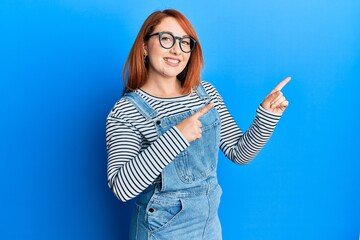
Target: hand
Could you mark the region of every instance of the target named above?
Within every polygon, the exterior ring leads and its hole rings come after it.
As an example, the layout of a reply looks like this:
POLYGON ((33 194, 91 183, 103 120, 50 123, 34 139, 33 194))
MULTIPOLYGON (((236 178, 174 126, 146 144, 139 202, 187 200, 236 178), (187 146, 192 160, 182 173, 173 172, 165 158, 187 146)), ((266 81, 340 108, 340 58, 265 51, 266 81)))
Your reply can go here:
POLYGON ((188 118, 179 123, 176 127, 181 133, 189 143, 197 139, 201 138, 202 131, 201 129, 202 123, 198 120, 209 111, 214 105, 215 104, 211 103, 201 109, 188 118))
POLYGON ((261 104, 265 109, 273 113, 278 114, 282 114, 285 110, 288 107, 289 103, 283 95, 281 91, 284 86, 290 81, 291 77, 287 77, 278 84, 270 93, 264 100, 261 104))

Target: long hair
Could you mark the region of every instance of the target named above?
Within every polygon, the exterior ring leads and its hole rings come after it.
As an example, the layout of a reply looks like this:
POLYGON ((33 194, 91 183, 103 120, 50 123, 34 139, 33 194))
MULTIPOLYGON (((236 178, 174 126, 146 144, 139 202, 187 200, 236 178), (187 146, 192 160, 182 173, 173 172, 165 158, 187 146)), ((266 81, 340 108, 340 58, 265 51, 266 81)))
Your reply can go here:
POLYGON ((143 47, 147 37, 152 33, 157 25, 160 24, 163 19, 167 17, 172 17, 176 19, 179 24, 184 30, 186 33, 196 40, 195 46, 191 53, 189 60, 184 70, 176 76, 180 82, 182 87, 182 93, 189 93, 192 89, 200 84, 200 73, 204 65, 202 52, 199 40, 195 31, 188 19, 181 13, 172 9, 168 9, 166 10, 153 12, 144 22, 137 36, 128 56, 123 69, 122 76, 125 85, 124 92, 129 91, 133 91, 144 85, 147 79, 148 64, 144 59, 144 51, 143 47))

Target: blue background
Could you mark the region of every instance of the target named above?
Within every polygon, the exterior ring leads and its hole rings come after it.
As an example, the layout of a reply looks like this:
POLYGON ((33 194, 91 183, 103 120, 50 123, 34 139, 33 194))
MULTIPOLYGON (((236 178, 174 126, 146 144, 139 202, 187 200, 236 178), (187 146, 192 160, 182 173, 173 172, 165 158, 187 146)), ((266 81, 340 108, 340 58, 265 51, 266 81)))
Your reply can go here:
POLYGON ((360 227, 359 184, 360 163, 359 122, 360 110, 358 97, 360 77, 360 2, 356 0, 332 0, 214 1, 118 1, 108 0, 16 1, 2 0, 0 4, 0 98, 1 102, 0 149, 0 187, 1 191, 0 220, 0 239, 127 239, 130 213, 134 202, 120 203, 107 187, 106 170, 105 119, 113 104, 120 98, 122 87, 121 73, 124 62, 141 25, 150 12, 175 7, 187 16, 197 31, 204 51, 205 65, 202 78, 214 84, 218 89, 240 127, 245 131, 252 122, 257 106, 272 88, 286 76, 292 76, 292 80, 283 90, 291 104, 278 125, 272 138, 255 160, 247 166, 237 166, 220 155, 219 178, 224 191, 220 212, 224 239, 275 239, 358 239, 360 227))

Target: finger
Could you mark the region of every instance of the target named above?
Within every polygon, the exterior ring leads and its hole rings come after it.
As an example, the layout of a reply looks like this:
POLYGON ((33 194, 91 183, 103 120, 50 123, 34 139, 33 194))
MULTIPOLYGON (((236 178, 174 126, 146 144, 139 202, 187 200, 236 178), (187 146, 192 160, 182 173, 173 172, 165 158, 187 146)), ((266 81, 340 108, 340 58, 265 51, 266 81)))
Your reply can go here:
POLYGON ((207 113, 214 105, 213 103, 210 103, 204 107, 194 114, 193 116, 197 118, 198 119, 207 113))
POLYGON ((276 105, 280 102, 284 101, 285 99, 285 98, 282 93, 280 95, 273 100, 271 101, 270 105, 276 105))
POLYGON ((201 133, 197 133, 195 136, 196 139, 200 139, 202 136, 202 134, 201 133))
POLYGON ((291 79, 291 77, 288 77, 286 78, 279 83, 272 91, 273 92, 280 91, 291 79))
POLYGON ((281 97, 277 99, 277 100, 272 103, 271 103, 270 107, 272 107, 270 108, 280 106, 284 101, 285 103, 286 98, 283 96, 281 96, 281 97))
POLYGON ((281 112, 286 111, 284 110, 288 107, 289 103, 288 101, 284 101, 284 102, 280 104, 277 108, 278 109, 282 110, 281 111, 281 112))
POLYGON ((200 120, 195 120, 197 121, 194 121, 195 126, 199 128, 203 127, 202 126, 202 124, 200 120))
POLYGON ((287 108, 289 104, 289 102, 288 101, 284 101, 281 105, 281 107, 287 108))
POLYGON ((277 101, 277 100, 283 96, 283 93, 281 91, 278 91, 274 92, 268 96, 268 98, 270 102, 270 104, 272 104, 277 101))

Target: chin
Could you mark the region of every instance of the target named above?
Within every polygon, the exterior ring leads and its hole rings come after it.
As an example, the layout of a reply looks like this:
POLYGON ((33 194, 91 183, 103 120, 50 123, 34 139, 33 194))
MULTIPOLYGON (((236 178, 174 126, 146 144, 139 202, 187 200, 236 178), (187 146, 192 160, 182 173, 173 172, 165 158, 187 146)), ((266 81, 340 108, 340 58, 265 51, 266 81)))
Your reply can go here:
POLYGON ((165 77, 170 78, 175 78, 182 72, 180 71, 181 72, 177 71, 175 72, 173 71, 169 72, 171 71, 166 71, 161 74, 165 77))

